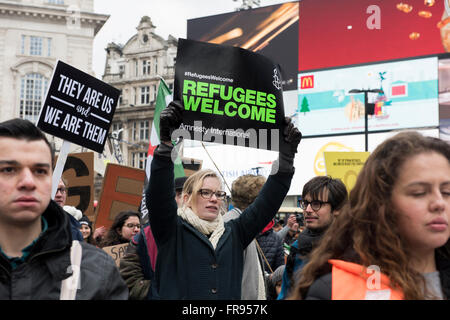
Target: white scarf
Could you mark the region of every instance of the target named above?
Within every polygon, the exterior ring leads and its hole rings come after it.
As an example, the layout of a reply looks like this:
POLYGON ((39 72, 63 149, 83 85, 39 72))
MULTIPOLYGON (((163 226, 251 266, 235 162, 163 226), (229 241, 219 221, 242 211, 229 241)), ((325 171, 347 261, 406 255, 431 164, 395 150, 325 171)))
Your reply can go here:
POLYGON ((184 220, 190 224, 203 234, 207 236, 212 235, 208 238, 215 250, 217 245, 220 238, 223 234, 225 230, 224 225, 223 216, 219 213, 214 221, 210 221, 204 220, 200 218, 193 212, 191 208, 187 207, 178 208, 177 214, 184 220))

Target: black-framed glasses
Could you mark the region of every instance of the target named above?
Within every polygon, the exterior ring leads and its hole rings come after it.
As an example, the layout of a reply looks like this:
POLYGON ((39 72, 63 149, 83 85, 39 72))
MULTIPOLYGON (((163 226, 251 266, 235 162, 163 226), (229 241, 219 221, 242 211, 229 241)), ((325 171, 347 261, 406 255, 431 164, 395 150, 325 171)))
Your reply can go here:
POLYGON ((306 200, 302 200, 301 202, 300 200, 300 208, 304 210, 309 206, 310 204, 313 211, 319 211, 323 204, 330 203, 326 201, 314 200, 310 202, 306 200))
POLYGON ((131 229, 138 228, 140 229, 141 227, 141 225, 139 224, 127 223, 129 224, 125 224, 125 226, 131 229))
POLYGON ((226 196, 226 192, 222 191, 218 191, 214 192, 212 190, 208 189, 200 189, 198 192, 202 198, 206 199, 207 200, 211 199, 214 194, 218 200, 224 200, 226 196))
POLYGON ((67 189, 64 187, 60 187, 59 189, 58 187, 56 193, 60 192, 62 194, 66 193, 67 189))

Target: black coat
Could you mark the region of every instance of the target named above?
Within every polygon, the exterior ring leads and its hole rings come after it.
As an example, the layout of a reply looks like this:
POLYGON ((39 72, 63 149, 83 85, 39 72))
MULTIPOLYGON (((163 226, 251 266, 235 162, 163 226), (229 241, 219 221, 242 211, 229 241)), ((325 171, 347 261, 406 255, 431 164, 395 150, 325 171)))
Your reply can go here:
POLYGON ((156 269, 155 288, 161 299, 241 299, 241 292, 243 265, 243 251, 254 238, 269 222, 275 215, 288 191, 293 174, 279 173, 269 177, 267 181, 256 200, 238 218, 225 223, 225 230, 217 245, 215 251, 208 239, 191 225, 177 215, 177 206, 175 201, 173 164, 170 158, 164 157, 155 152, 151 167, 151 176, 146 193, 152 231, 158 248, 158 255, 156 269))
POLYGON ((264 262, 264 269, 267 273, 271 273, 275 271, 278 267, 284 264, 284 250, 282 241, 280 237, 274 233, 273 229, 271 229, 257 236, 256 238, 263 252, 267 262, 263 258, 264 262), (271 271, 268 266, 267 261, 270 265, 271 271))
MULTIPOLYGON (((332 294, 332 273, 328 273, 316 279, 311 286, 308 291, 305 300, 331 300, 332 294)), ((444 296, 447 300, 450 300, 450 259, 442 256, 436 253, 436 266, 440 276, 441 284, 444 296)))
MULTIPOLYGON (((58 300, 60 296, 61 282, 71 275, 70 263, 70 250, 72 242, 71 227, 68 216, 58 204, 52 200, 43 215, 48 224, 48 228, 38 239, 24 263, 13 270, 7 259, 0 253, 0 300, 43 300, 58 300)), ((117 267, 111 257, 102 250, 82 241, 82 257, 80 271, 80 284, 76 296, 76 300, 107 299, 128 299, 128 290, 118 271, 117 267)))

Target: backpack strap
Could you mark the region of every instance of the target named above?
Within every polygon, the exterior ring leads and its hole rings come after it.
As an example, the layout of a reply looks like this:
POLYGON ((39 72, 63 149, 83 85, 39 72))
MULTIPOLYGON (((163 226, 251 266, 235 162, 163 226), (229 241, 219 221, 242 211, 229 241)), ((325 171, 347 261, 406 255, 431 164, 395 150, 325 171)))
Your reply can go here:
POLYGON ((76 293, 80 283, 80 271, 81 273, 80 265, 81 267, 82 248, 80 242, 73 239, 71 248, 70 253, 71 264, 69 268, 72 272, 72 275, 62 281, 61 285, 60 300, 75 300, 76 296, 76 293))

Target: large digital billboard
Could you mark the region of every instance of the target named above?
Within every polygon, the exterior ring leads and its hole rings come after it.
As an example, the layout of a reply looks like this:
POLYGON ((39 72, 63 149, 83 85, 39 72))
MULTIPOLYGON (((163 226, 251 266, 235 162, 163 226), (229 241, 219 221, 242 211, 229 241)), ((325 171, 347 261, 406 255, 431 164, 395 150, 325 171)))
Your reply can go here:
POLYGON ((241 47, 265 55, 276 63, 280 64, 282 74, 283 90, 296 90, 297 86, 298 36, 299 2, 297 1, 258 8, 187 20, 187 38, 200 41, 241 47))
POLYGON ((298 63, 299 71, 313 70, 392 60, 443 54, 450 50, 450 10, 448 0, 407 0, 403 1, 393 0, 301 0, 299 10, 299 48, 298 63))
MULTIPOLYGON (((240 176, 246 174, 258 174, 268 177, 270 173, 273 161, 278 157, 277 152, 265 150, 226 145, 212 144, 208 144, 204 147, 200 146, 196 141, 192 145, 186 144, 184 150, 184 156, 203 160, 202 169, 211 169, 215 171, 219 168, 222 174, 227 186, 231 188, 233 181, 240 176)), ((364 147, 365 139, 363 134, 356 134, 354 135, 346 135, 327 137, 321 137, 306 139, 302 139, 294 160, 295 172, 288 195, 300 195, 304 184, 313 177, 326 175, 324 152, 359 152, 364 151, 364 147)), ((382 142, 398 132, 392 131, 393 132, 373 133, 369 135, 368 146, 368 151, 371 152, 382 142)), ((438 129, 428 129, 418 131, 428 136, 438 137, 439 134, 438 129)), ((225 186, 225 189, 229 195, 229 189, 225 186)))
POLYGON ((394 130, 399 129, 437 126, 439 122, 438 93, 438 57, 425 58, 368 65, 362 66, 300 73, 298 77, 299 95, 297 109, 294 114, 288 115, 292 117, 304 136, 315 136, 364 132, 365 126, 364 108, 365 100, 364 94, 350 94, 351 89, 380 89, 384 93, 373 93, 368 96, 370 103, 375 103, 373 115, 369 116, 368 123, 368 131, 394 130))

